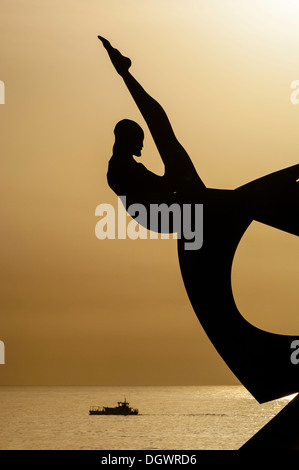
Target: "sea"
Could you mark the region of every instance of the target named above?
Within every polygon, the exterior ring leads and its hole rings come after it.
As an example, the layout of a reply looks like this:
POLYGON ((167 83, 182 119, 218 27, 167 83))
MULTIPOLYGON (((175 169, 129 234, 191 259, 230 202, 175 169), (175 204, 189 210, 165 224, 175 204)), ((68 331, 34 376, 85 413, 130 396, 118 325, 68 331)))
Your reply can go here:
POLYGON ((288 397, 263 404, 259 404, 243 386, 143 386, 119 387, 91 386, 85 387, 63 386, 47 387, 24 386, 20 387, 0 387, 0 450, 160 450, 237 450, 288 403, 292 397, 288 397), (139 414, 130 416, 89 416, 89 406, 116 406, 118 401, 122 401, 125 397, 131 406, 139 409, 139 414))

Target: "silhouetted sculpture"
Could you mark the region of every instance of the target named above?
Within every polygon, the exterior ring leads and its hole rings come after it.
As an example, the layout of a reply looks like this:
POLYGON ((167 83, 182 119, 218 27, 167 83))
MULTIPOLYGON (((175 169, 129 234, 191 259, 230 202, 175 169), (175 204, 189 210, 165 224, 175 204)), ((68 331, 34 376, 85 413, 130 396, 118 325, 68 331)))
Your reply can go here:
POLYGON ((131 64, 130 59, 124 57, 105 39, 99 36, 116 70, 120 74, 146 122, 165 166, 165 175, 160 177, 150 172, 142 165, 134 161, 133 155, 141 155, 143 133, 135 123, 123 121, 116 126, 115 132, 116 140, 109 165, 108 178, 109 185, 119 195, 128 195, 131 201, 146 202, 175 202, 204 205, 204 246, 198 251, 184 251, 184 237, 178 239, 178 252, 181 271, 187 293, 198 318, 217 351, 240 381, 260 403, 282 397, 299 391, 299 369, 290 361, 292 341, 299 337, 269 333, 253 326, 242 317, 235 304, 231 284, 231 268, 236 249, 246 229, 255 220, 298 236, 299 232, 299 186, 296 182, 299 177, 299 165, 278 171, 233 190, 220 190, 207 188, 198 175, 188 155, 176 138, 164 110, 154 99, 149 96, 128 70, 131 64))

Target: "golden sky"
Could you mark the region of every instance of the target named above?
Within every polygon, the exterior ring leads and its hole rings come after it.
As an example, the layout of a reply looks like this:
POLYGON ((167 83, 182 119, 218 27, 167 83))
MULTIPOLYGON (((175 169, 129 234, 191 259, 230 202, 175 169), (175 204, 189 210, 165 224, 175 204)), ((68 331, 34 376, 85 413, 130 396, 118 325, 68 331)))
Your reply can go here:
MULTIPOLYGON (((299 106, 290 103, 291 82, 299 78, 299 3, 289 0, 111 0, 0 0, 0 78, 5 84, 5 105, 0 105, 1 195, 0 201, 1 227, 1 299, 0 338, 6 346, 6 364, 0 366, 0 385, 113 385, 230 384, 238 382, 214 349, 193 312, 182 283, 174 240, 98 240, 95 236, 95 207, 103 202, 117 205, 117 198, 107 185, 106 172, 113 145, 113 127, 122 118, 134 119, 146 130, 142 161, 152 170, 161 173, 163 168, 146 126, 121 79, 115 72, 97 38, 99 33, 133 60, 132 73, 165 108, 178 138, 190 155, 206 186, 231 189, 271 172, 298 163, 299 106)), ((233 287, 237 304, 245 318, 256 326, 276 333, 299 334, 298 303, 298 238, 254 222, 246 233, 237 252, 233 270, 233 287)))

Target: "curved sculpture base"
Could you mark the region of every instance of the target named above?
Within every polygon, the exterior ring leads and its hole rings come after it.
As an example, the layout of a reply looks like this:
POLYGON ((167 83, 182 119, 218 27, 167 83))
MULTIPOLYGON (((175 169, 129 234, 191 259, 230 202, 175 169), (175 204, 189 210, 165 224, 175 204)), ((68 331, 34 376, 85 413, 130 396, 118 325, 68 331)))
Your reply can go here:
POLYGON ((286 450, 299 450, 298 415, 299 417, 299 394, 297 394, 278 414, 259 431, 238 450, 269 450, 273 451, 286 450))

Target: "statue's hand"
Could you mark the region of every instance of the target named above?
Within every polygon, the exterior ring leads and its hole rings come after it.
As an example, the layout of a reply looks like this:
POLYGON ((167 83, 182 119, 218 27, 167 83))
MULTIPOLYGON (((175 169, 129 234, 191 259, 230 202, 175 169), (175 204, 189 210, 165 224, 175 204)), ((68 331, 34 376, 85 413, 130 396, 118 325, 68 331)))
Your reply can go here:
POLYGON ((122 75, 126 72, 127 72, 131 65, 131 60, 128 58, 123 56, 117 49, 113 48, 108 40, 100 36, 97 37, 102 41, 103 45, 107 51, 112 63, 119 74, 122 75))

